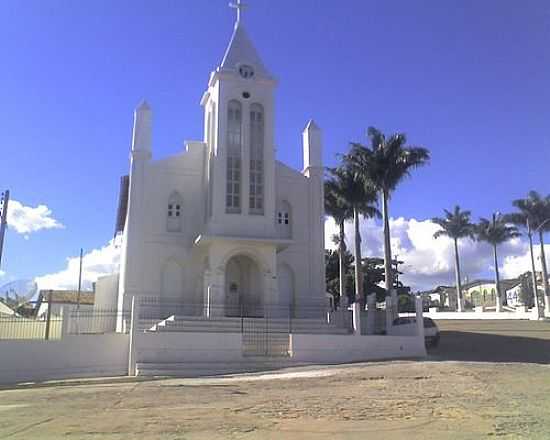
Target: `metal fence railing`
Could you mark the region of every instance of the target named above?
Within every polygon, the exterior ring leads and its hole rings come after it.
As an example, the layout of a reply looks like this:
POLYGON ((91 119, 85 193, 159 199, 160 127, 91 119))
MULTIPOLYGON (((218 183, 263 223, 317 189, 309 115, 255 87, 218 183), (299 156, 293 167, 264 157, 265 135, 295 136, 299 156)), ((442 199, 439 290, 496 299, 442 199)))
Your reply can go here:
POLYGON ((0 340, 23 340, 60 339, 62 335, 62 317, 52 317, 49 321, 45 319, 36 319, 17 316, 8 316, 4 317, 0 317, 0 340))
MULTIPOLYGON (((117 332, 117 324, 124 321, 129 322, 131 315, 131 311, 107 310, 82 310, 84 311, 73 310, 68 315, 68 320, 66 324, 66 333, 70 335, 79 334, 100 334, 117 332)), ((118 333, 128 333, 129 327, 127 326, 120 326, 118 333)))
MULTIPOLYGON (((105 310, 74 310, 59 315, 47 314, 38 318, 16 316, 0 316, 0 340, 59 340, 65 335, 101 334, 117 332, 117 324, 121 322, 129 323, 131 315, 129 311, 105 310)), ((126 333, 129 329, 128 325, 120 326, 119 332, 126 333)))

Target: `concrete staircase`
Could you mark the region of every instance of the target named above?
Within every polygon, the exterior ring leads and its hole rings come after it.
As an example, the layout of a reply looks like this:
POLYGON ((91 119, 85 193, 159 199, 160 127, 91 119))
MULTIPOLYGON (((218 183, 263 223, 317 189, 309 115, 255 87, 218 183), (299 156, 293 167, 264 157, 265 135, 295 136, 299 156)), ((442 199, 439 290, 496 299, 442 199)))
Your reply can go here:
POLYGON ((334 324, 328 323, 324 320, 318 319, 299 318, 290 320, 286 318, 248 318, 218 317, 210 319, 200 316, 181 316, 173 315, 165 319, 155 323, 150 322, 141 324, 142 328, 149 332, 218 332, 251 333, 256 334, 261 333, 280 334, 298 333, 311 334, 350 334, 350 329, 334 324))

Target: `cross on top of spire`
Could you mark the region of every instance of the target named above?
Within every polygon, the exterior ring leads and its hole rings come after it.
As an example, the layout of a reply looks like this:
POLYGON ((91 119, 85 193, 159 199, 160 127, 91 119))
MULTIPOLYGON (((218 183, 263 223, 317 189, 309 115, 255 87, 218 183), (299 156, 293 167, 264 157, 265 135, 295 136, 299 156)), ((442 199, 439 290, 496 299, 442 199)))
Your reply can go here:
POLYGON ((242 11, 248 7, 248 5, 244 3, 240 0, 236 0, 236 2, 233 2, 229 3, 229 7, 237 10, 237 16, 236 25, 240 23, 242 11))

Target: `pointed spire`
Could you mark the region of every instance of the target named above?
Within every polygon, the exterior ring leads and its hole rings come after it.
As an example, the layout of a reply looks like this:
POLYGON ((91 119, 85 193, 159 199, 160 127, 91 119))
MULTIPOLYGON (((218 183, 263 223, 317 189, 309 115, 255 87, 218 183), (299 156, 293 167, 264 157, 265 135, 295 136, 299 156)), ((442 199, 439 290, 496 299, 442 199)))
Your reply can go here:
POLYGON ((304 131, 307 131, 320 130, 320 129, 313 119, 310 119, 307 123, 304 129, 304 131))
POLYGON ((323 167, 322 158, 322 134, 320 129, 311 118, 306 125, 302 133, 303 141, 303 164, 305 172, 311 168, 321 169, 323 167))
POLYGON ((240 65, 250 65, 254 70, 254 77, 273 78, 267 70, 259 56, 257 51, 249 37, 242 23, 242 9, 247 6, 239 0, 235 3, 230 3, 230 7, 237 9, 237 18, 232 36, 219 68, 219 70, 230 70, 237 71, 240 65))
POLYGON ((150 154, 151 150, 151 146, 152 112, 150 107, 144 99, 134 111, 134 121, 132 141, 132 151, 135 152, 141 151, 150 154))
POLYGON ((151 110, 151 109, 148 103, 144 98, 139 104, 136 109, 138 111, 146 111, 151 110))

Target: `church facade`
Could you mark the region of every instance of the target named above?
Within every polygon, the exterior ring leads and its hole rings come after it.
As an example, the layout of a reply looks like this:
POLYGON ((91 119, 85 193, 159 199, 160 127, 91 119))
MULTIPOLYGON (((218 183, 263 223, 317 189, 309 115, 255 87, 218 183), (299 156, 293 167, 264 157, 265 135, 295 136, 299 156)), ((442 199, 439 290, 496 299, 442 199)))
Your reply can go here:
POLYGON ((231 39, 220 64, 210 75, 207 88, 200 102, 204 112, 204 140, 186 142, 185 152, 158 161, 152 158, 152 110, 145 101, 135 110, 127 200, 122 221, 122 253, 116 296, 119 309, 129 309, 132 296, 157 298, 160 303, 178 304, 185 315, 262 316, 268 306, 285 314, 287 309, 298 318, 310 306, 321 306, 325 304, 323 169, 321 131, 311 119, 303 130, 303 169, 298 171, 287 166, 276 159, 274 124, 274 95, 277 83, 260 58, 243 25, 238 17, 231 39))

